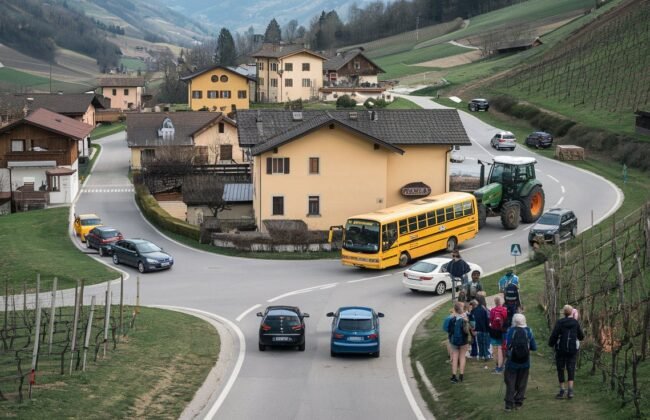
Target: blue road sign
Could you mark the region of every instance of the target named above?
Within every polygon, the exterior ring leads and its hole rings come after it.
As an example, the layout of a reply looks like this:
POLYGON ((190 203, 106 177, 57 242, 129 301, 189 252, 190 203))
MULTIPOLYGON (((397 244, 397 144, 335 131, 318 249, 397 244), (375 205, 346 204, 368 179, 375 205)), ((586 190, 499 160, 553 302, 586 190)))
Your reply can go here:
POLYGON ((521 256, 522 254, 521 246, 518 244, 511 244, 511 255, 516 257, 517 256, 521 256))

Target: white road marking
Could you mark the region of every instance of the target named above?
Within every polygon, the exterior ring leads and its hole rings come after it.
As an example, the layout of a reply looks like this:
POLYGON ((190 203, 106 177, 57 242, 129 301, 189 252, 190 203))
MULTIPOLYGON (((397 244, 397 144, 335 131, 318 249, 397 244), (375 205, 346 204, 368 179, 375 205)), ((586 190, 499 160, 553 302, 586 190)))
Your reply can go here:
POLYGON ((511 233, 500 237, 500 239, 504 239, 506 238, 514 235, 514 233, 511 233))
POLYGON ((470 137, 470 140, 480 147, 481 149, 491 157, 492 157, 493 159, 494 155, 484 147, 476 140, 474 138, 470 137))
POLYGON ((484 242, 486 243, 479 244, 468 248, 464 248, 462 251, 464 252, 467 251, 480 247, 491 244, 493 242, 484 242))
POLYGON ((415 415, 418 420, 425 420, 426 418, 416 401, 412 391, 408 384, 403 362, 403 351, 404 341, 409 330, 414 323, 426 312, 437 306, 447 302, 449 298, 442 299, 427 306, 414 315, 407 323, 402 330, 398 339, 396 351, 396 361, 399 379, 407 399, 415 415))
POLYGON ((415 364, 416 364, 416 368, 429 393, 436 402, 440 399, 438 397, 439 395, 435 389, 427 376, 425 371, 420 361, 416 361, 415 364))
POLYGON ((532 228, 533 226, 533 224, 531 224, 522 230, 526 231, 532 228))
POLYGON ((557 207, 560 206, 561 202, 562 203, 564 199, 564 197, 561 197, 558 201, 553 207, 557 207))
POLYGON ((272 298, 267 300, 268 304, 286 297, 291 296, 298 294, 307 293, 315 290, 334 287, 339 283, 328 283, 330 284, 325 284, 297 290, 285 293, 272 298))
POLYGON ((355 283, 370 280, 385 277, 393 275, 391 274, 386 274, 378 276, 370 277, 359 279, 347 281, 347 283, 355 283))
POLYGON ((548 177, 557 183, 559 183, 559 180, 551 175, 548 175, 547 173, 547 177, 548 177))
POLYGON ((566 191, 564 186, 562 184, 561 187, 562 194, 565 194, 566 191))
POLYGON ((249 313, 261 306, 261 304, 256 304, 239 315, 236 319, 237 322, 239 322, 249 313))
POLYGON ((333 284, 332 284, 325 286, 321 287, 317 290, 324 290, 338 286, 337 285, 337 283, 333 284))

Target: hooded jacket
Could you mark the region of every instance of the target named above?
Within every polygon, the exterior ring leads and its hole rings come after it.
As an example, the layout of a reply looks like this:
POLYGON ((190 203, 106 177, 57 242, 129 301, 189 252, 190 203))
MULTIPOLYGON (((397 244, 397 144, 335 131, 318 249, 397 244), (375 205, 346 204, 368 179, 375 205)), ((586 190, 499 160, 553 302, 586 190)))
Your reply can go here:
POLYGON ((584 340, 584 334, 578 321, 570 317, 566 317, 557 321, 553 330, 549 338, 548 344, 550 347, 554 347, 557 352, 568 353, 570 354, 578 352, 576 340, 584 340))

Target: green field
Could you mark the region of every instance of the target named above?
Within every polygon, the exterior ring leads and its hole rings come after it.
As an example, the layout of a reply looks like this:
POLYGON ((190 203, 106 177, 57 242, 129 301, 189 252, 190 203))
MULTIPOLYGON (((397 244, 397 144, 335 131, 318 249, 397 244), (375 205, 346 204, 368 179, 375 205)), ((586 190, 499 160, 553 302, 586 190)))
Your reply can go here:
POLYGON ((469 49, 450 44, 446 43, 415 50, 413 50, 376 59, 376 63, 387 72, 381 75, 381 80, 387 80, 434 70, 434 68, 414 65, 428 61, 452 56, 472 51, 469 49))
POLYGON ((120 278, 118 273, 85 255, 73 245, 68 232, 69 207, 59 207, 45 210, 36 210, 8 215, 0 217, 0 242, 8 245, 3 248, 0 264, 0 283, 4 289, 4 281, 7 280, 10 288, 15 292, 21 291, 25 280, 28 284, 35 284, 36 274, 40 272, 42 288, 50 288, 54 277, 58 277, 58 289, 75 287, 77 280, 84 279, 87 285, 120 278))
POLYGON ((90 137, 92 140, 96 140, 105 137, 122 131, 126 129, 125 123, 118 122, 116 123, 102 123, 91 132, 90 137))
POLYGON ((90 84, 88 85, 64 82, 53 79, 51 82, 51 90, 50 87, 50 79, 45 77, 37 76, 10 68, 4 67, 0 69, 0 89, 26 89, 43 92, 53 92, 62 91, 66 93, 81 93, 93 88, 90 84))
POLYGON ((120 59, 120 64, 124 66, 127 70, 132 71, 138 71, 136 70, 146 71, 147 67, 145 62, 139 59, 135 58, 124 58, 124 57, 120 59))

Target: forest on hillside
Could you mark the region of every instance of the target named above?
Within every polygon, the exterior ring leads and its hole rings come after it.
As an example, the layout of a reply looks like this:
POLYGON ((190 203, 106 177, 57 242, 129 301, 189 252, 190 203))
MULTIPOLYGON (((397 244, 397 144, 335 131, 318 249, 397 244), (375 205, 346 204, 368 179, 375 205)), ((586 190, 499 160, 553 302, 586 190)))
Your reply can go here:
POLYGON ((51 1, 46 4, 38 0, 2 0, 2 13, 0 13, 0 42, 27 55, 50 62, 54 61, 56 47, 65 48, 95 58, 102 72, 118 65, 121 52, 117 46, 106 39, 106 33, 89 17, 69 7, 66 1, 51 1))

